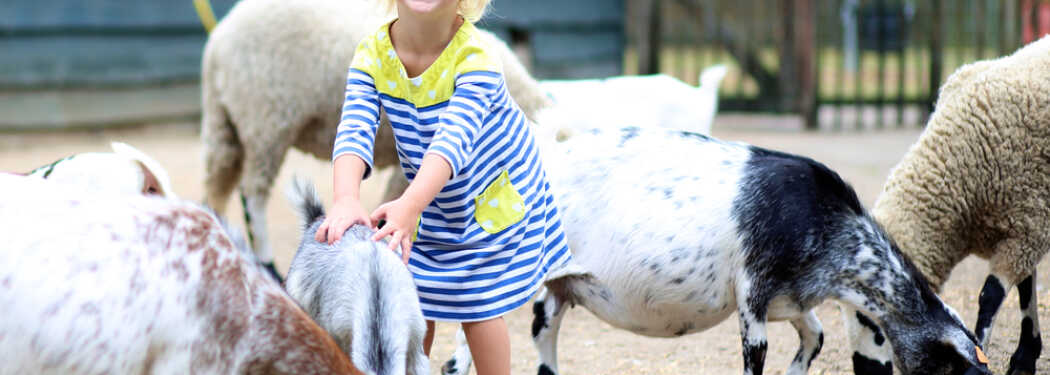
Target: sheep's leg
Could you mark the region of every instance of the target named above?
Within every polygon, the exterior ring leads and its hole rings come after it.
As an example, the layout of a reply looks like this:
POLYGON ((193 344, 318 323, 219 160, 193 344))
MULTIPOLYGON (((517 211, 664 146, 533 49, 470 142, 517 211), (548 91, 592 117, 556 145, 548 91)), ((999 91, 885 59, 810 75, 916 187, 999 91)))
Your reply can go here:
POLYGON ((232 124, 228 121, 225 111, 218 103, 213 103, 209 98, 205 98, 205 109, 203 113, 201 137, 204 145, 204 162, 205 166, 204 181, 205 192, 204 203, 214 210, 218 216, 224 216, 229 198, 241 176, 244 156, 244 149, 232 124))
POLYGON ((266 205, 272 186, 289 146, 278 142, 265 142, 259 139, 260 145, 267 145, 272 147, 263 147, 255 152, 249 152, 246 158, 245 167, 245 174, 241 182, 242 201, 249 238, 257 258, 278 281, 282 280, 275 268, 272 250, 268 237, 268 230, 266 216, 266 205))
POLYGON ((409 182, 401 172, 400 167, 398 167, 398 172, 391 174, 390 178, 388 179, 382 202, 389 202, 399 198, 408 186, 409 182))
POLYGON ((466 375, 469 371, 472 361, 471 353, 465 335, 461 327, 457 332, 456 339, 456 349, 451 359, 447 360, 442 367, 442 375, 466 375))
POLYGON ((853 352, 852 360, 854 373, 858 375, 892 375, 893 371, 892 361, 893 357, 892 348, 878 325, 867 316, 848 305, 840 303, 840 308, 853 352))
POLYGON ((267 230, 267 223, 265 214, 267 196, 249 195, 242 190, 241 200, 243 208, 246 224, 248 227, 248 238, 257 259, 276 281, 283 284, 283 279, 275 268, 272 251, 269 245, 267 230))
POLYGON ((552 375, 557 374, 557 337, 562 319, 566 310, 564 301, 557 297, 556 293, 552 293, 546 288, 542 288, 538 294, 533 306, 534 318, 532 325, 532 332, 534 343, 538 350, 540 363, 538 370, 538 375, 552 375))
POLYGON ((824 338, 820 321, 811 309, 801 317, 790 321, 798 332, 800 339, 800 347, 787 373, 788 375, 802 374, 806 374, 812 362, 819 353, 822 347, 824 338))
POLYGON ((998 277, 994 274, 990 274, 981 290, 979 298, 979 304, 978 317, 974 332, 978 343, 982 347, 986 347, 987 341, 991 335, 992 325, 1004 299, 1009 286, 1002 282, 1003 278, 998 277))
POLYGON ((1021 331, 1018 347, 1012 356, 1009 365, 1008 375, 1027 375, 1034 374, 1036 370, 1036 361, 1041 353, 1042 345, 1038 320, 1037 299, 1033 284, 1037 273, 1033 270, 1032 274, 1020 282, 1017 286, 1019 294, 1020 306, 1023 316, 1021 331))

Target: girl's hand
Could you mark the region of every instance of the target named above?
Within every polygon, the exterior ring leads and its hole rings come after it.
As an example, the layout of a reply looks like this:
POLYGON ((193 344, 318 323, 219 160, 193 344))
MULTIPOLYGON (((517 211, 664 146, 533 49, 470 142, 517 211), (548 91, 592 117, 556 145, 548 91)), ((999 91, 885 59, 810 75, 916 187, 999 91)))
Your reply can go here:
POLYGON ((352 225, 357 224, 362 224, 373 228, 372 221, 357 199, 348 198, 344 198, 336 201, 325 219, 320 226, 315 234, 315 240, 319 242, 326 242, 330 245, 339 240, 347 229, 352 225))
POLYGON ((389 247, 392 252, 399 244, 401 248, 402 261, 407 264, 410 256, 413 234, 416 229, 417 221, 422 212, 421 206, 403 196, 395 200, 388 202, 378 207, 372 214, 371 219, 375 222, 385 219, 386 223, 373 237, 373 241, 378 241, 390 235, 389 247))

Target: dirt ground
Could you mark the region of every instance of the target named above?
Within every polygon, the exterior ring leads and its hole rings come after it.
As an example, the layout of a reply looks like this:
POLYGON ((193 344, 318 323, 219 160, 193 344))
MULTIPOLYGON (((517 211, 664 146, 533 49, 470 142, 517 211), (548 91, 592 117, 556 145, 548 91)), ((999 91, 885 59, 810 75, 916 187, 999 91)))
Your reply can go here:
MULTIPOLYGON (((737 319, 731 318, 708 331, 674 339, 646 338, 618 330, 598 320, 581 307, 567 312, 559 338, 559 368, 563 374, 673 374, 684 373, 729 374, 742 372, 742 358, 737 319)), ((714 128, 716 136, 805 155, 828 164, 853 185, 867 206, 873 202, 888 172, 918 136, 919 130, 808 133, 782 129, 774 120, 737 116, 719 116, 714 128), (753 126, 764 121, 774 126, 753 126)), ((171 173, 176 192, 183 198, 198 200, 203 197, 201 184, 202 168, 201 145, 196 124, 182 123, 96 131, 22 134, 0 133, 0 171, 27 171, 73 153, 92 151, 108 151, 108 141, 124 141, 139 148, 158 159, 171 173)), ((293 151, 287 157, 269 206, 268 215, 278 268, 284 271, 288 266, 299 238, 297 219, 283 196, 293 173, 313 178, 327 204, 331 198, 331 165, 293 151)), ((825 346, 809 373, 818 374, 845 374, 851 371, 849 347, 837 305, 829 301, 819 307, 817 313, 825 327, 825 346)), ((987 262, 970 258, 955 269, 942 297, 959 311, 971 329, 976 318, 978 294, 987 272, 987 262)), ((995 373, 1004 373, 1011 353, 1016 346, 1020 323, 1016 291, 1011 291, 999 315, 987 353, 995 373)), ((537 355, 530 338, 531 309, 526 307, 510 313, 506 317, 510 330, 513 354, 513 374, 532 374, 536 372, 537 355)), ((768 330, 770 340, 766 374, 783 374, 798 347, 798 337, 788 323, 773 323, 768 330)), ((439 324, 432 359, 432 373, 438 373, 441 363, 452 353, 455 325, 439 324)), ((1050 322, 1049 296, 1046 288, 1050 271, 1039 274, 1037 285, 1040 320, 1050 322)), ((376 206, 382 187, 378 185, 392 172, 388 170, 366 181, 363 194, 366 205, 376 206)), ((240 208, 231 201, 227 215, 242 225, 240 208)), ((1038 367, 1041 372, 1050 371, 1050 355, 1042 355, 1038 367)), ((1038 267, 1046 271, 1047 259, 1038 267)))

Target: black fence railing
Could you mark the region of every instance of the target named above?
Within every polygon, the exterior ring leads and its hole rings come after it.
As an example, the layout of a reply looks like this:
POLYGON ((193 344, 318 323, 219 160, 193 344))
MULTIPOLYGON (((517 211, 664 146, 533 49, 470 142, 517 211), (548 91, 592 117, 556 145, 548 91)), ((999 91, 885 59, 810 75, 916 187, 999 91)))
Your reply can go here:
POLYGON ((800 113, 809 128, 877 128, 923 124, 936 98, 937 90, 944 78, 961 65, 977 60, 1008 54, 1037 36, 1040 24, 1045 32, 1047 21, 1039 19, 1039 9, 1050 10, 1050 1, 1040 0, 638 0, 628 2, 628 73, 666 73, 695 84, 700 70, 714 64, 726 64, 731 68, 720 89, 721 110, 800 113))

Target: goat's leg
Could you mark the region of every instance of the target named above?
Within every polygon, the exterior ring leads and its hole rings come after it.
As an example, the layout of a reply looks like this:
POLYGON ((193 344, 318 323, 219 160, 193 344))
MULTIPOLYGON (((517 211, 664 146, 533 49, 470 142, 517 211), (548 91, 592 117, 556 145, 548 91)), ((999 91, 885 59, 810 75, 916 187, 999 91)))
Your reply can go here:
POLYGON ((765 358, 768 346, 766 328, 766 320, 756 318, 753 314, 740 312, 740 325, 742 341, 744 364, 744 375, 761 375, 763 371, 765 358))
POLYGON ((566 304, 555 293, 551 293, 547 288, 542 288, 533 304, 534 319, 532 325, 532 332, 534 343, 538 350, 540 363, 538 370, 538 375, 552 375, 557 374, 557 337, 562 319, 566 310, 566 304))
POLYGON ((456 339, 456 349, 452 356, 442 367, 442 375, 467 375, 472 364, 472 356, 464 333, 462 327, 457 330, 456 339))
POLYGON ((744 375, 762 375, 765 358, 768 346, 766 325, 767 321, 767 312, 768 302, 760 299, 749 292, 756 287, 748 283, 740 283, 737 288, 738 307, 742 344, 742 350, 744 362, 744 375))
POLYGON ((847 304, 840 303, 840 308, 853 352, 852 359, 853 368, 856 375, 892 375, 893 371, 892 361, 893 357, 891 344, 887 341, 880 327, 870 318, 847 304))
POLYGON ((245 174, 241 181, 242 202, 250 243, 259 262, 281 283, 282 279, 275 268, 272 250, 268 237, 268 230, 266 216, 267 201, 275 179, 289 146, 280 142, 265 143, 260 140, 260 144, 267 143, 267 147, 249 150, 245 160, 245 174))
POLYGON ((812 361, 819 353, 822 347, 824 338, 820 321, 811 309, 801 317, 791 320, 791 324, 796 328, 800 338, 800 348, 787 372, 788 375, 802 375, 807 373, 812 361))
POLYGON ((1036 278, 1036 271, 1033 270, 1032 274, 1021 281, 1017 286, 1019 294, 1020 306, 1023 316, 1018 347, 1011 358, 1007 375, 1030 375, 1036 372, 1036 361, 1041 353, 1042 345, 1038 317, 1037 304, 1037 296, 1033 285, 1036 278))

